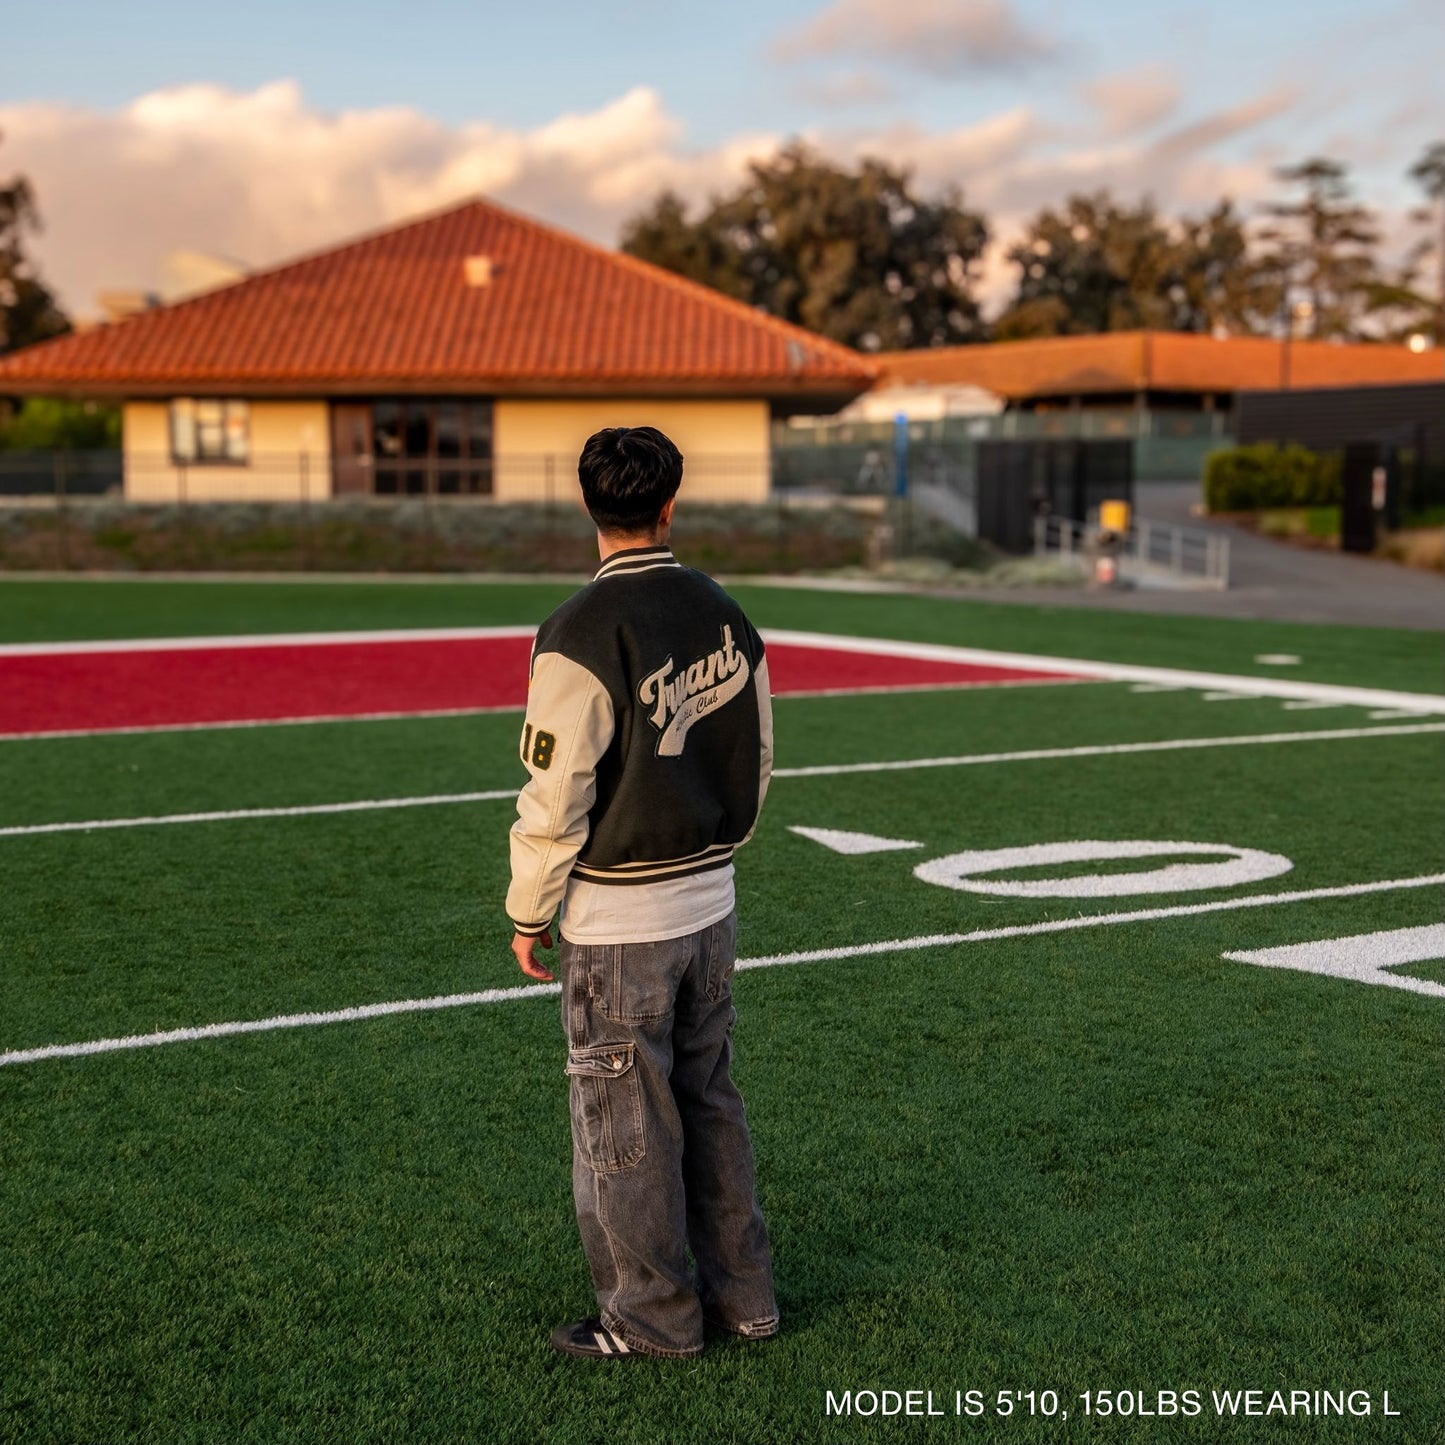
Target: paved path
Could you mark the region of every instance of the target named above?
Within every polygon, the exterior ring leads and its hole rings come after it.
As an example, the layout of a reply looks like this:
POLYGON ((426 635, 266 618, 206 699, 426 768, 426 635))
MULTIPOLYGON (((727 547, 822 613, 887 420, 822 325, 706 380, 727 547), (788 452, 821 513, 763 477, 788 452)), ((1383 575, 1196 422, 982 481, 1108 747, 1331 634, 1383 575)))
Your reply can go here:
POLYGON ((1222 592, 1153 589, 1107 592, 1061 588, 982 589, 966 594, 990 601, 1082 606, 1130 612, 1182 614, 1395 627, 1445 632, 1445 576, 1386 561, 1283 544, 1233 525, 1194 516, 1190 509, 1201 495, 1197 483, 1140 484, 1136 490, 1137 512, 1144 519, 1223 533, 1231 540, 1231 586, 1222 592))

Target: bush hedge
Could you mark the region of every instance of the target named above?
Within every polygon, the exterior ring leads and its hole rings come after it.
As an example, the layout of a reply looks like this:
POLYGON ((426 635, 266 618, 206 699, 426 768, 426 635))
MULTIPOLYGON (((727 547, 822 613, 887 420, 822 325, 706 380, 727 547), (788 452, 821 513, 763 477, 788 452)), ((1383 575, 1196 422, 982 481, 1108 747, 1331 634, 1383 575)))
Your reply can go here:
MULTIPOLYGON (((596 567, 595 531, 581 508, 521 504, 331 501, 310 505, 287 503, 128 504, 117 499, 79 500, 66 507, 24 505, 0 506, 0 569, 38 569, 421 572, 588 573, 596 567)), ((847 506, 809 507, 773 503, 752 505, 696 505, 679 513, 673 544, 693 565, 744 574, 862 566, 880 518, 847 506)))
POLYGON ((1205 502, 1209 512, 1240 512, 1273 508, 1339 505, 1341 498, 1340 464, 1338 456, 1318 453, 1296 444, 1259 443, 1215 451, 1207 460, 1204 477, 1205 502))

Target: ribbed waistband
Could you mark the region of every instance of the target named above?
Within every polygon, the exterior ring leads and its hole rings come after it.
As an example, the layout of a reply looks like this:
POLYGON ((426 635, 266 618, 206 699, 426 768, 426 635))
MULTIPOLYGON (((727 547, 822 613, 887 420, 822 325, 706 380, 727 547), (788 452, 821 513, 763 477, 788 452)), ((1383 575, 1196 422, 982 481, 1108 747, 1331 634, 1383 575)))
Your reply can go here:
POLYGON ((717 844, 692 855, 679 859, 631 862, 607 867, 577 861, 571 873, 573 878, 599 884, 622 885, 655 882, 664 879, 682 877, 727 866, 732 860, 735 846, 731 844, 717 844))

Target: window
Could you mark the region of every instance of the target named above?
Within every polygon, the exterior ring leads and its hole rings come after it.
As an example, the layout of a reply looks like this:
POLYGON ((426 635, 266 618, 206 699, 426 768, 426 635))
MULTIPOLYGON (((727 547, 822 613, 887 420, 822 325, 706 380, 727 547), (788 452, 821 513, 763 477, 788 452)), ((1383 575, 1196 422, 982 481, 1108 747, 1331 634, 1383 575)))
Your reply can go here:
POLYGON ((374 489, 378 494, 486 495, 492 492, 492 404, 490 400, 433 399, 377 400, 372 405, 374 460, 374 489))
POLYGON ((180 463, 245 464, 249 459, 249 403, 239 400, 179 398, 170 403, 170 440, 173 461, 180 463))

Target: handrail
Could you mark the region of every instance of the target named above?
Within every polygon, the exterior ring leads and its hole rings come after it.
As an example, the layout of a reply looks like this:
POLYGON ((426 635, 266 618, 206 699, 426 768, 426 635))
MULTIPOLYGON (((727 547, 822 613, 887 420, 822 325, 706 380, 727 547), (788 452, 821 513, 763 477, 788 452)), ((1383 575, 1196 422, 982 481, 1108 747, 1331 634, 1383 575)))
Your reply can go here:
MULTIPOLYGON (((1137 518, 1115 555, 1136 574, 1161 573, 1184 579, 1192 579, 1223 590, 1229 586, 1230 558, 1230 538, 1218 532, 1137 518)), ((1086 523, 1043 513, 1034 518, 1034 550, 1036 555, 1055 554, 1063 556, 1082 555, 1094 551, 1101 533, 1096 523, 1086 523)))

